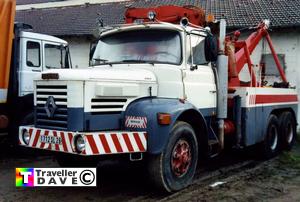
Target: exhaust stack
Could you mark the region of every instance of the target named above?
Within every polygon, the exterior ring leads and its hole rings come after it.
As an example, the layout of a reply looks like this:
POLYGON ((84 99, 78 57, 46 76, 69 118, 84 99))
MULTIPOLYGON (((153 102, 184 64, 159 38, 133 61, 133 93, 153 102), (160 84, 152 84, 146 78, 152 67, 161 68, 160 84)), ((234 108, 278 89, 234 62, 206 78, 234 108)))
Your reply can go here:
POLYGON ((228 59, 226 55, 225 54, 225 47, 226 27, 226 23, 225 19, 221 19, 220 22, 220 33, 219 42, 220 42, 218 58, 217 63, 218 76, 219 80, 218 87, 217 112, 218 124, 218 136, 221 150, 222 149, 224 148, 224 121, 227 117, 227 110, 228 88, 228 68, 227 70, 228 63, 228 59))

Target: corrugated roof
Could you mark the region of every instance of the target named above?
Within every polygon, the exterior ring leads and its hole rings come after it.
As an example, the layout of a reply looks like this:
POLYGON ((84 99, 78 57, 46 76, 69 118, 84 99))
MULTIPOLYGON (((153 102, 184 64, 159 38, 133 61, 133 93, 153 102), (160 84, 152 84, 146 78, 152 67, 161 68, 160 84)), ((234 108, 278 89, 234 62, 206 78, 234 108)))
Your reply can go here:
POLYGON ((161 5, 193 5, 201 7, 205 9, 207 14, 212 12, 218 20, 223 16, 227 21, 229 27, 236 28, 257 25, 257 23, 264 19, 269 19, 273 27, 300 27, 300 0, 134 0, 136 1, 119 2, 99 4, 90 4, 78 6, 58 8, 40 9, 17 11, 16 20, 24 22, 33 25, 34 31, 47 34, 60 36, 65 35, 87 35, 92 34, 93 31, 97 26, 99 15, 103 20, 105 25, 123 23, 123 16, 127 6, 136 7, 151 7, 161 5))
POLYGON ((16 0, 16 4, 19 5, 34 4, 41 3, 52 2, 61 1, 65 1, 63 0, 16 0))

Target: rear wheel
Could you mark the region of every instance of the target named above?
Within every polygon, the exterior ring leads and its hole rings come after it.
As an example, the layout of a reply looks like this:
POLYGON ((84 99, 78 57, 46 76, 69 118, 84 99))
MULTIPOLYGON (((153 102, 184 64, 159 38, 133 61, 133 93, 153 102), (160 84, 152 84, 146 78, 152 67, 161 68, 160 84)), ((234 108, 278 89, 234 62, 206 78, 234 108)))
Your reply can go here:
POLYGON ((265 139, 263 143, 262 144, 263 157, 267 159, 270 158, 274 157, 278 152, 279 150, 279 125, 277 117, 274 115, 272 113, 269 117, 268 124, 265 136, 265 139))
POLYGON ((279 117, 279 122, 280 140, 280 145, 283 150, 291 150, 295 142, 296 136, 296 123, 292 113, 288 112, 283 112, 279 117))
POLYGON ((148 168, 149 172, 150 178, 153 181, 157 188, 168 192, 172 192, 180 190, 186 187, 191 183, 196 170, 197 163, 198 159, 198 148, 197 139, 195 133, 193 129, 188 123, 180 121, 176 123, 171 132, 169 140, 164 150, 160 155, 150 156, 148 168))

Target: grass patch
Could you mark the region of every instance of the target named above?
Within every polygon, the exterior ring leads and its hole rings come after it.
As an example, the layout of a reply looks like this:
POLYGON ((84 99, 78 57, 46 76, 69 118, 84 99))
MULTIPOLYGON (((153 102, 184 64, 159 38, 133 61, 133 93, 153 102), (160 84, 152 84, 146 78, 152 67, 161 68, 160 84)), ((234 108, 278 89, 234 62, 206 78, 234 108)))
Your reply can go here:
POLYGON ((286 151, 282 153, 279 157, 279 167, 281 168, 288 169, 290 168, 294 170, 293 172, 299 173, 300 175, 300 133, 298 133, 297 136, 295 144, 292 150, 290 151, 286 151))
POLYGON ((281 163, 290 167, 300 169, 300 154, 295 154, 291 152, 284 152, 280 155, 279 159, 280 163, 281 163))

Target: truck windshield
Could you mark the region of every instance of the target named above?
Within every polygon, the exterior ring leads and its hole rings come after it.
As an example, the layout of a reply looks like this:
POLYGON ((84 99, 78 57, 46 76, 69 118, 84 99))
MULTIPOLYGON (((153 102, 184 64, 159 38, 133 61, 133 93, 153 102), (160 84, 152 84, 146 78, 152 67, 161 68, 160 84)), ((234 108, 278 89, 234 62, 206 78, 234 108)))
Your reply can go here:
POLYGON ((45 67, 48 69, 55 69, 66 68, 70 68, 69 61, 68 56, 69 58, 68 51, 68 46, 60 45, 49 44, 45 44, 45 67))
POLYGON ((180 34, 176 31, 168 30, 149 29, 147 30, 137 30, 121 32, 108 35, 101 37, 98 43, 92 59, 92 65, 96 65, 116 63, 157 63, 180 64, 182 59, 180 34))

